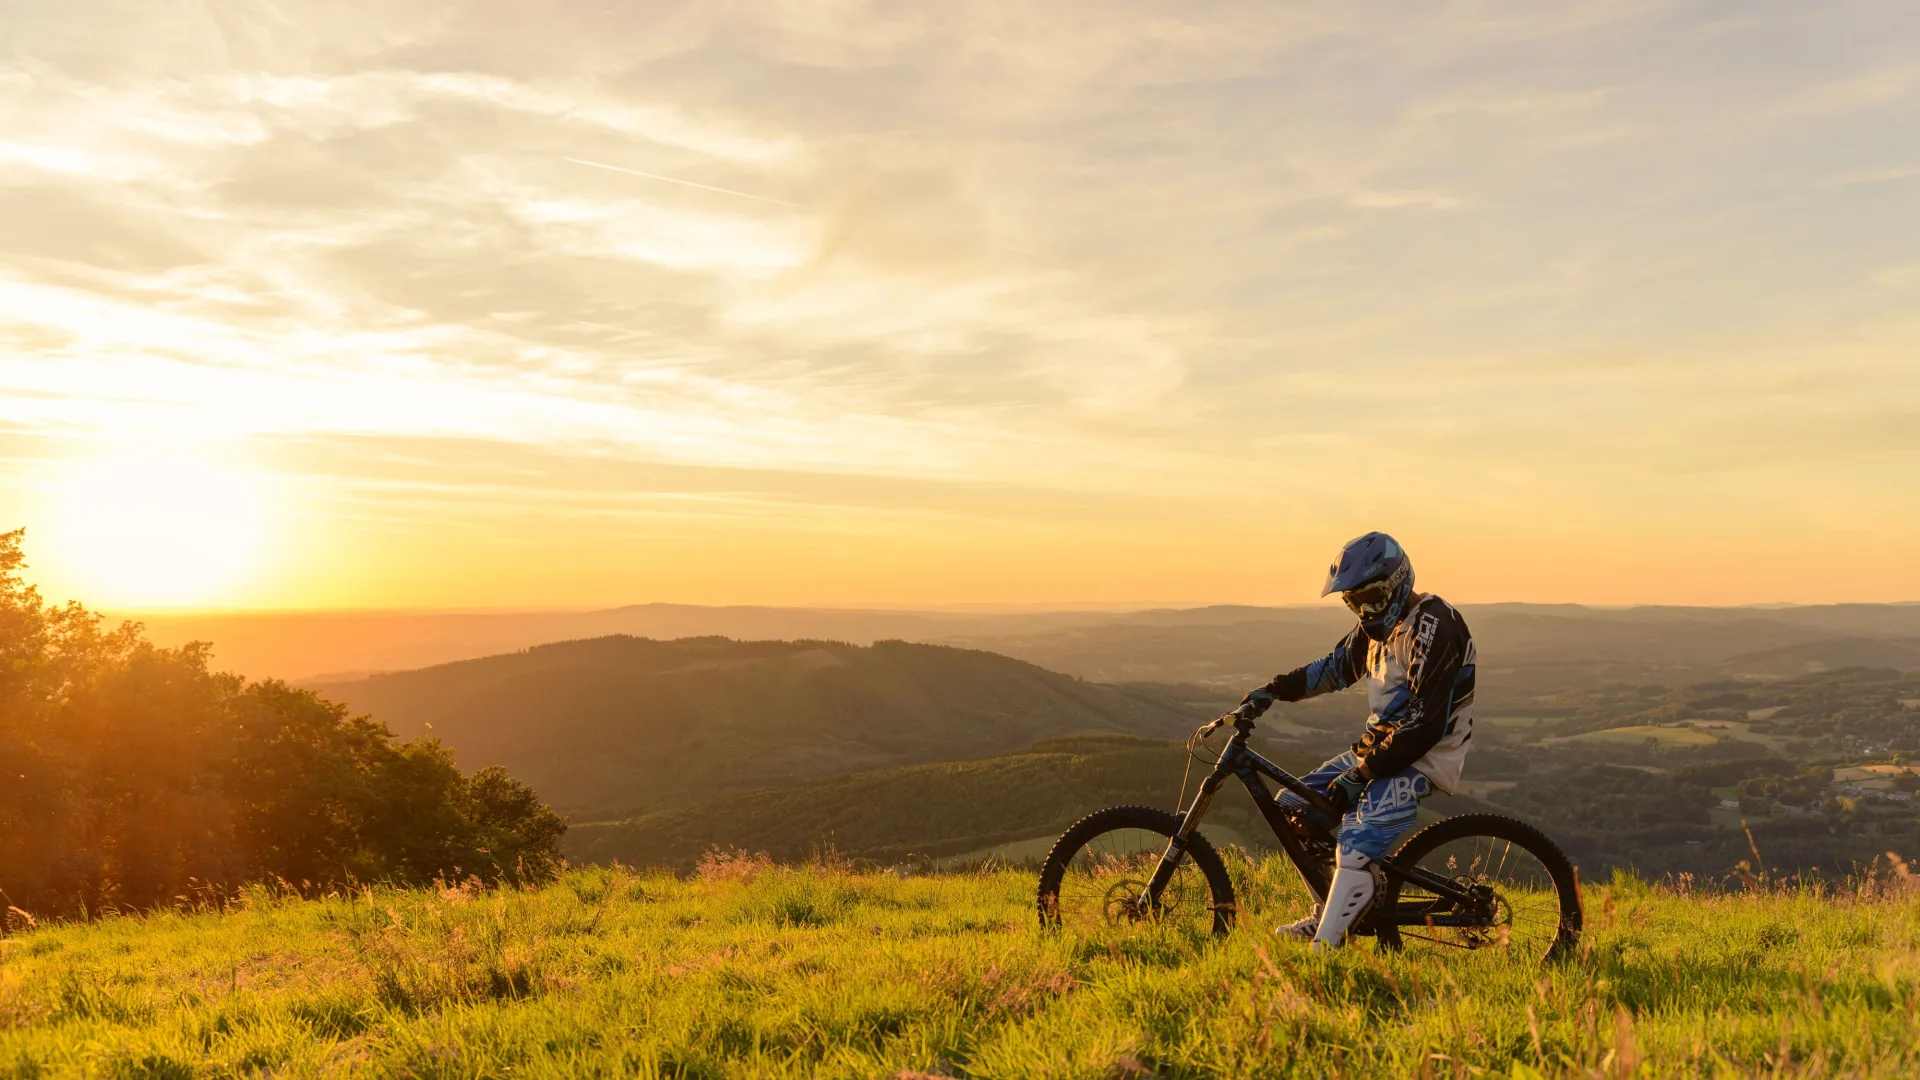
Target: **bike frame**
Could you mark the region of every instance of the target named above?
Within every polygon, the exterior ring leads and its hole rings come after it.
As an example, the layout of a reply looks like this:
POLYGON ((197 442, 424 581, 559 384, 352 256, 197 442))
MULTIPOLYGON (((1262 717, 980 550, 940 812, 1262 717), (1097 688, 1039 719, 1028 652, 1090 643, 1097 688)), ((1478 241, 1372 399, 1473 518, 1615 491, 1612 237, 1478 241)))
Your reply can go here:
MULTIPOLYGON (((1147 885, 1145 900, 1156 907, 1218 791, 1230 776, 1240 779, 1288 857, 1317 900, 1324 900, 1329 884, 1329 859, 1340 815, 1324 796, 1247 745, 1254 726, 1249 720, 1238 719, 1231 739, 1193 799, 1182 811, 1179 825, 1147 885), (1305 823, 1313 831, 1304 835, 1292 816, 1297 810, 1279 804, 1265 782, 1271 779, 1306 803, 1305 823)), ((1388 857, 1374 861, 1387 875, 1415 884, 1443 900, 1401 903, 1397 911, 1367 913, 1368 925, 1482 926, 1486 915, 1482 890, 1440 876, 1418 866, 1403 866, 1388 857)))

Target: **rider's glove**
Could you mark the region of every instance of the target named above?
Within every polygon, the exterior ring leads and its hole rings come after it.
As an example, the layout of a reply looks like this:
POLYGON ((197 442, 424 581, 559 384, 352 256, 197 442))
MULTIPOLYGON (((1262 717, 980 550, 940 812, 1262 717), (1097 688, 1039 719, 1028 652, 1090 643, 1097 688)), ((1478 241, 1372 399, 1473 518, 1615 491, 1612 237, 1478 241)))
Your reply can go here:
POLYGON ((1344 813, 1357 804, 1370 781, 1358 766, 1345 771, 1335 778, 1325 789, 1326 796, 1338 811, 1344 813))
POLYGON ((1276 699, 1274 694, 1265 688, 1261 687, 1249 692, 1233 713, 1245 719, 1251 719, 1259 717, 1271 706, 1276 699))

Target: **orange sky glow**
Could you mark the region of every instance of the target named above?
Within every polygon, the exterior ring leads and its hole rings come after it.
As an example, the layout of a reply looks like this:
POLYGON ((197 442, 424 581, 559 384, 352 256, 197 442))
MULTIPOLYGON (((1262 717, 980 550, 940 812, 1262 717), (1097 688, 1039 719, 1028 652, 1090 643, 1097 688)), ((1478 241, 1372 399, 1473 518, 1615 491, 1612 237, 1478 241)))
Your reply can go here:
POLYGON ((0 55, 0 530, 27 526, 31 574, 49 595, 118 610, 612 606, 640 602, 857 605, 1310 602, 1339 543, 1372 527, 1400 536, 1428 586, 1454 599, 1703 604, 1920 600, 1920 27, 1909 2, 1704 6, 1621 0, 1364 5, 1223 3, 458 5, 83 0, 8 10, 0 55))

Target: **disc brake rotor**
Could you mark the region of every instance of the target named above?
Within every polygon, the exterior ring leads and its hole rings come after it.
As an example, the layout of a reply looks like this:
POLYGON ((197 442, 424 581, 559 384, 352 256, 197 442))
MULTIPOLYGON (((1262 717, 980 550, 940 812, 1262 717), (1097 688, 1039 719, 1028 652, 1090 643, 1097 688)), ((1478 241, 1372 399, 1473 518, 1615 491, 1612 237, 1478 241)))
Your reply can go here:
POLYGON ((1489 886, 1475 883, 1457 876, 1454 881, 1480 901, 1475 906, 1476 911, 1484 911, 1487 917, 1485 922, 1479 925, 1457 928, 1456 932, 1464 945, 1470 948, 1479 948, 1504 942, 1510 931, 1512 916, 1511 907, 1503 897, 1489 886))
POLYGON ((1107 888, 1102 907, 1105 920, 1109 925, 1120 925, 1124 923, 1137 923, 1148 917, 1145 901, 1146 882, 1124 878, 1107 888))

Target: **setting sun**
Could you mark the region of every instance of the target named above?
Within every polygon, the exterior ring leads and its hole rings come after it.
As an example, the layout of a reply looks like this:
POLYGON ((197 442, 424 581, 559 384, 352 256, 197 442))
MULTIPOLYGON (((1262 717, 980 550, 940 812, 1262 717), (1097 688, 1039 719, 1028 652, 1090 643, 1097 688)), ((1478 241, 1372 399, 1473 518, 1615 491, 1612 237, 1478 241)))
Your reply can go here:
POLYGON ((254 476, 201 452, 123 452, 77 465, 56 491, 48 522, 48 568, 98 602, 131 607, 181 607, 217 603, 260 569, 268 520, 264 488, 254 476))

